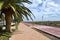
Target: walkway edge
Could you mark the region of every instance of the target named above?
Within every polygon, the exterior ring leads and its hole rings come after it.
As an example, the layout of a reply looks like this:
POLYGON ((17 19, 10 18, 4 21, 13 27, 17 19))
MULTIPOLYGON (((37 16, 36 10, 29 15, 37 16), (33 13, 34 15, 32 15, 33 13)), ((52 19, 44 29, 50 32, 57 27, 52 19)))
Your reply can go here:
POLYGON ((36 29, 42 32, 52 36, 57 38, 60 39, 60 36, 56 35, 53 34, 43 30, 33 27, 36 29))

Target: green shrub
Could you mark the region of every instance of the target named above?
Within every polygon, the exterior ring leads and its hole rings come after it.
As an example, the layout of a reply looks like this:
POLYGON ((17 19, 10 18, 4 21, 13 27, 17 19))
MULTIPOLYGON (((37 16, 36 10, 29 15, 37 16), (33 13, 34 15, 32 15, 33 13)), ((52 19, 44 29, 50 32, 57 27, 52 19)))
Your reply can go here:
POLYGON ((11 37, 12 33, 0 33, 0 39, 3 39, 7 37, 11 37))
POLYGON ((16 25, 16 30, 18 30, 18 22, 16 25))

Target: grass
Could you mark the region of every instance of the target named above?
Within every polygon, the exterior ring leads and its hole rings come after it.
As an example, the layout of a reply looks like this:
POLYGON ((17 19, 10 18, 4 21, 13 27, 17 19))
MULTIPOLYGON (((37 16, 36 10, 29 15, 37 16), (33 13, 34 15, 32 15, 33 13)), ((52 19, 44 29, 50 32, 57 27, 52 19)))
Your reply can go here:
POLYGON ((3 39, 7 37, 11 37, 12 35, 12 33, 5 32, 7 33, 1 32, 0 35, 0 39, 3 39))
POLYGON ((27 22, 30 23, 42 25, 54 26, 59 27, 60 25, 60 21, 47 21, 43 22, 27 22))

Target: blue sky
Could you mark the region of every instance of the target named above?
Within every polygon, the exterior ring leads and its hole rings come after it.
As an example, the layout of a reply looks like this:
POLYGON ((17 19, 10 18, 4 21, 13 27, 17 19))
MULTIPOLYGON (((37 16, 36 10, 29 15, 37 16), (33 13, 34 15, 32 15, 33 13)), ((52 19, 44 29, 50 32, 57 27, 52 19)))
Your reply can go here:
MULTIPOLYGON (((29 0, 33 3, 31 4, 25 4, 25 6, 29 8, 35 16, 35 18, 33 18, 33 21, 59 21, 60 19, 60 0, 29 0)), ((24 21, 27 21, 25 17, 24 21)), ((30 19, 29 21, 31 21, 30 19)))

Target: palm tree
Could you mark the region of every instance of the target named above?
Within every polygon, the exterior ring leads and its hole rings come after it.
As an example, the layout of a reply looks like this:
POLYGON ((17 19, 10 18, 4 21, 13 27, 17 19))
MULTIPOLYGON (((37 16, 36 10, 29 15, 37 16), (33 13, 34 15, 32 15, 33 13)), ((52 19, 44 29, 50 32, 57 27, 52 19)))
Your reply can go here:
POLYGON ((0 9, 1 13, 4 13, 5 15, 6 27, 6 31, 11 32, 12 32, 11 28, 11 24, 12 16, 14 16, 14 17, 17 22, 23 21, 23 18, 26 17, 28 21, 30 16, 31 20, 32 19, 31 15, 32 13, 29 9, 25 7, 23 3, 29 3, 27 4, 32 3, 28 0, 0 0, 0 9), (29 16, 29 17, 28 18, 28 16, 29 16))

